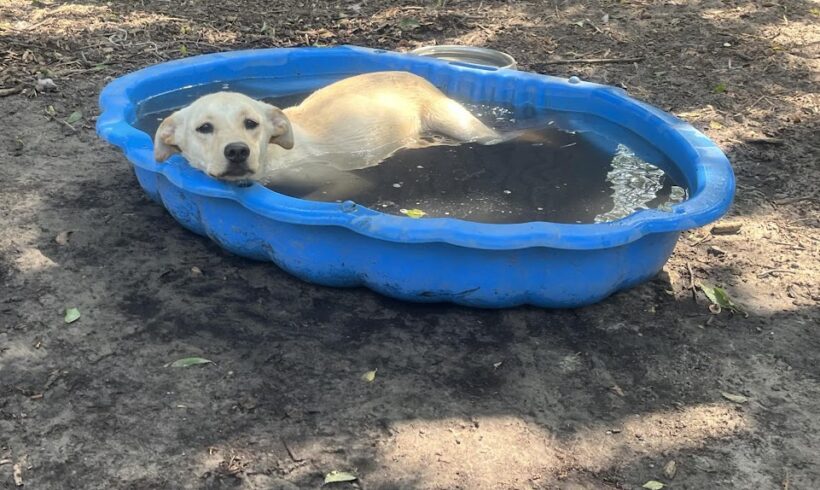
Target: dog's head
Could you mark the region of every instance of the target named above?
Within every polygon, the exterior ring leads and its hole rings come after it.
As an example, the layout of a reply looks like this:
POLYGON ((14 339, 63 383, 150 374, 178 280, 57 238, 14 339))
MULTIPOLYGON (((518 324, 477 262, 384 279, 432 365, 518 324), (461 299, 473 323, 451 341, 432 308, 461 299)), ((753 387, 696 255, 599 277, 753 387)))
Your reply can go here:
POLYGON ((213 177, 225 180, 252 180, 265 162, 268 143, 274 143, 286 149, 293 148, 293 134, 290 122, 280 109, 238 93, 220 92, 201 97, 190 105, 174 113, 162 121, 154 137, 154 156, 156 161, 163 162, 176 153, 182 153, 191 165, 202 170, 213 177))

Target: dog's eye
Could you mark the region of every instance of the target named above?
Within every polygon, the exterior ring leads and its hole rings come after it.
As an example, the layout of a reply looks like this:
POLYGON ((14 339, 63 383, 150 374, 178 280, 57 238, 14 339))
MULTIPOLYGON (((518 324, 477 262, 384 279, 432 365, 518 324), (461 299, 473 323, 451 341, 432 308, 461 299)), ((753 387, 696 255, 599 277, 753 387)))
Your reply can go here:
POLYGON ((212 133, 214 129, 212 124, 210 123, 205 123, 196 128, 196 131, 204 134, 208 134, 212 133))
POLYGON ((256 121, 249 119, 245 119, 244 121, 244 125, 246 129, 250 130, 254 129, 260 125, 256 121))

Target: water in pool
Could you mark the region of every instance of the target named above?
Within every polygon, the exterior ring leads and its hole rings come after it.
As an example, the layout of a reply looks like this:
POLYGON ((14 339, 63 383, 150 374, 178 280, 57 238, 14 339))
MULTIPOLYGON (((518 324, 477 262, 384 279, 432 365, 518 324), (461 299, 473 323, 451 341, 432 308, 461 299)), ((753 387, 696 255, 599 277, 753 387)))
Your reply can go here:
MULTIPOLYGON (((547 221, 563 223, 591 223, 617 220, 645 207, 666 210, 687 197, 681 177, 673 174, 675 166, 648 142, 619 126, 588 115, 539 111, 527 107, 514 110, 501 107, 464 104, 481 120, 500 131, 525 128, 531 130, 527 138, 490 146, 474 144, 432 146, 427 148, 400 151, 377 166, 349 172, 336 171, 323 166, 285 173, 267 187, 291 196, 332 202, 350 200, 385 213, 430 217, 448 217, 487 223, 517 223, 533 221, 547 221)), ((283 108, 299 103, 307 94, 292 94, 274 97, 267 96, 258 79, 248 86, 219 84, 189 88, 150 99, 139 107, 135 126, 152 136, 161 120, 172 111, 167 108, 178 108, 206 93, 218 90, 236 90, 283 108)))

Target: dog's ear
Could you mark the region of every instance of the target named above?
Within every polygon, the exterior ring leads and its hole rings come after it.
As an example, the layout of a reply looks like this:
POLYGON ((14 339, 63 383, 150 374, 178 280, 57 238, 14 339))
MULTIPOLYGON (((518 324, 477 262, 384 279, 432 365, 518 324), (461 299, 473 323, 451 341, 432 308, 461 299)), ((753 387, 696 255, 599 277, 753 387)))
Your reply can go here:
POLYGON ((154 141, 154 157, 157 162, 163 162, 174 154, 182 152, 180 148, 176 143, 175 135, 177 128, 179 117, 178 113, 175 113, 164 119, 156 131, 154 141))
POLYGON ((294 145, 294 138, 291 124, 289 120, 282 110, 273 106, 265 104, 265 113, 268 123, 272 129, 270 143, 279 145, 285 149, 292 149, 294 145))

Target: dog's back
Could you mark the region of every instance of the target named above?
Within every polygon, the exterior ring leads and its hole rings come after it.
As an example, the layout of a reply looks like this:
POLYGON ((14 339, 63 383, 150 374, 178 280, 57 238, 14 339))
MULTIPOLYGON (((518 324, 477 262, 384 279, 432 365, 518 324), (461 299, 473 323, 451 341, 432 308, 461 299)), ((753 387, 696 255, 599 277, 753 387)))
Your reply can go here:
POLYGON ((344 79, 314 92, 298 106, 284 110, 287 116, 312 135, 312 141, 333 151, 352 152, 370 151, 376 158, 380 153, 385 156, 400 148, 416 146, 421 143, 421 137, 432 134, 439 134, 461 141, 489 142, 499 136, 483 124, 458 103, 449 98, 427 80, 409 72, 389 71, 364 74, 344 79))

